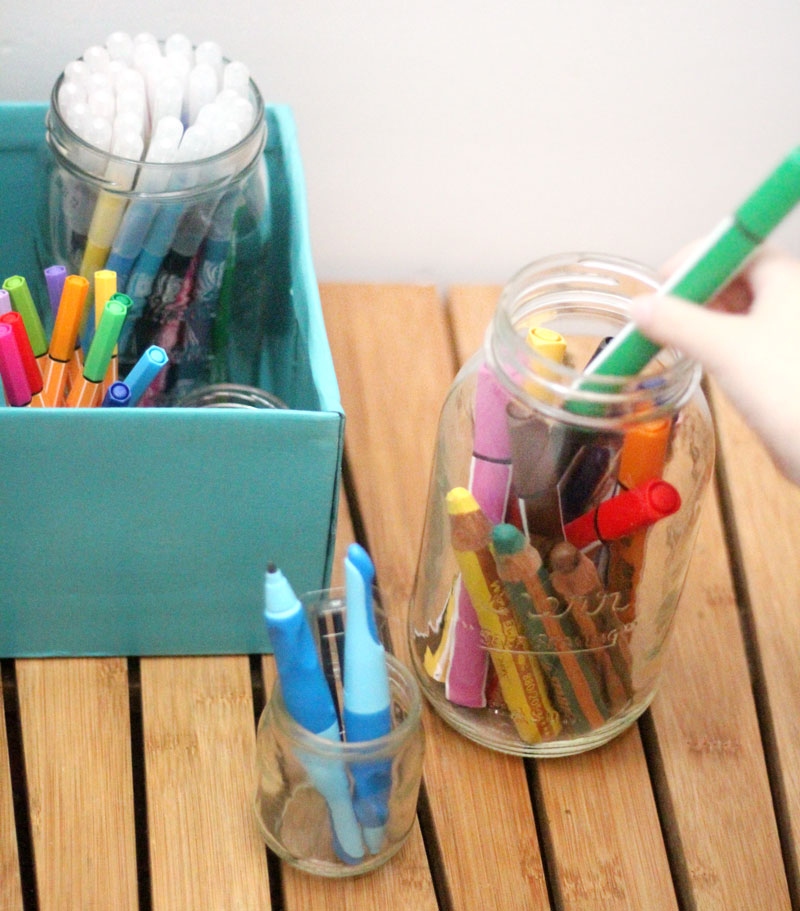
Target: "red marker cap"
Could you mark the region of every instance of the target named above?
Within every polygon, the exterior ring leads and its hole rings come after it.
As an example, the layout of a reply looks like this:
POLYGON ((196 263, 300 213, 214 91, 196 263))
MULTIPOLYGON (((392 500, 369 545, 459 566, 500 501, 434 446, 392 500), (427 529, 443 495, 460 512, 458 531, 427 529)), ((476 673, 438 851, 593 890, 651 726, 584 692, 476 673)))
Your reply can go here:
POLYGON ((42 391, 43 383, 43 378, 27 334, 22 316, 16 312, 9 312, 0 317, 0 322, 10 325, 13 331, 15 340, 20 354, 28 383, 32 395, 36 395, 42 391))
POLYGON ((681 504, 680 495, 674 486, 655 477, 632 489, 603 502, 596 508, 567 524, 564 529, 566 539, 580 550, 596 540, 609 541, 619 539, 651 525, 660 519, 677 512, 681 504))
POLYGON ((31 399, 30 389, 12 327, 5 323, 0 322, 0 374, 7 403, 12 406, 24 406, 29 404, 31 399))

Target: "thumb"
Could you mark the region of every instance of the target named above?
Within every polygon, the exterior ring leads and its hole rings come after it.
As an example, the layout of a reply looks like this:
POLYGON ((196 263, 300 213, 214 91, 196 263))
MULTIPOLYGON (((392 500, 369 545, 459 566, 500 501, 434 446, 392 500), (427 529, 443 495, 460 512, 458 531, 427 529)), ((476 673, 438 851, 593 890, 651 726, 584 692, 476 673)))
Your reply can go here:
POLYGON ((632 303, 632 317, 639 331, 658 344, 674 346, 691 358, 700 362, 711 371, 722 369, 736 358, 748 330, 747 317, 714 311, 680 299, 664 295, 648 295, 634 299, 632 303))

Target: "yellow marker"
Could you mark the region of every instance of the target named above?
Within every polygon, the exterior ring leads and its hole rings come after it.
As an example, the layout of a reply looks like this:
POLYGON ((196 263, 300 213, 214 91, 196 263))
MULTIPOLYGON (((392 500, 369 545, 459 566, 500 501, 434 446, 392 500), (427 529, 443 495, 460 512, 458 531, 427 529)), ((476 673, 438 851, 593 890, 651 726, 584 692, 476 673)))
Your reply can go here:
POLYGON ((451 489, 446 498, 451 528, 451 540, 462 578, 473 605, 494 667, 497 673, 501 691, 518 734, 524 742, 533 743, 556 736, 561 728, 561 721, 550 701, 541 669, 517 623, 489 546, 491 526, 474 497, 465 487, 451 489))
MULTIPOLYGON (((100 270, 94 273, 94 292, 95 326, 99 325, 106 303, 117 291, 117 273, 112 270, 100 270)), ((104 379, 101 385, 101 400, 105 395, 109 386, 118 379, 118 348, 115 344, 104 379)))
MULTIPOLYGON (((531 350, 550 361, 557 363, 563 363, 566 353, 566 341, 560 333, 543 327, 532 327, 526 335, 526 341, 531 350)), ((555 396, 549 392, 544 384, 533 382, 525 383, 525 388, 530 394, 543 401, 550 402, 555 401, 555 396)), ((532 372, 541 376, 548 381, 554 380, 556 375, 545 369, 540 364, 530 363, 532 372)))
POLYGON ((75 275, 69 275, 65 280, 51 337, 47 363, 45 368, 42 394, 43 404, 52 407, 63 406, 69 366, 74 355, 76 339, 89 285, 85 278, 75 275))

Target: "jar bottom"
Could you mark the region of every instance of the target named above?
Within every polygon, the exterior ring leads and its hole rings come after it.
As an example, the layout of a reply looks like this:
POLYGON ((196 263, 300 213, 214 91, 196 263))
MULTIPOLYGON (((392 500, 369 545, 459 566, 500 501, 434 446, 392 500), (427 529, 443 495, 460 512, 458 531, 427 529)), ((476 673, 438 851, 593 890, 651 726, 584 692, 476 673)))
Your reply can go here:
POLYGON ((412 652, 413 661, 422 692, 433 709, 447 724, 469 739, 487 748, 507 754, 533 758, 556 758, 579 754, 602 746, 621 734, 636 721, 651 703, 656 691, 655 686, 645 695, 640 696, 625 710, 616 715, 599 727, 586 733, 537 743, 527 743, 520 740, 508 715, 489 707, 482 709, 462 707, 450 702, 442 695, 431 691, 424 669, 420 669, 416 653, 412 652))

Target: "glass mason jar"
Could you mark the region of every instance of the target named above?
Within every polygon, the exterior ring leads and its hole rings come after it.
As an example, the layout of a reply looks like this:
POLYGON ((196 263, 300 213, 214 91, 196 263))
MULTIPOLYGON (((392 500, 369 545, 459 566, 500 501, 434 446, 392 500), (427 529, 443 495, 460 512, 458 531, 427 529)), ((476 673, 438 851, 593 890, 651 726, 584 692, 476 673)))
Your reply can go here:
POLYGON ((409 613, 410 652, 421 688, 438 713, 465 736, 497 750, 525 756, 563 756, 598 746, 624 730, 644 711, 653 697, 698 526, 700 506, 713 469, 714 436, 697 364, 664 348, 640 375, 626 378, 593 376, 591 388, 576 388, 585 365, 629 319, 629 300, 658 286, 656 275, 637 263, 606 255, 566 254, 540 260, 521 270, 504 289, 482 346, 457 374, 441 412, 420 556, 409 613))
MULTIPOLYGON (((254 81, 248 83, 253 122, 239 127, 239 133, 226 133, 235 143, 215 154, 193 160, 163 160, 168 154, 145 152, 144 161, 103 151, 111 139, 94 123, 99 135, 93 136, 86 120, 80 127, 59 103, 63 73, 53 86, 46 136, 52 159, 45 216, 48 258, 92 282, 95 271, 106 269, 116 272, 117 290, 133 298, 119 341, 119 370, 123 376, 152 343, 165 348, 171 362, 148 390, 142 404, 167 406, 197 386, 229 379, 225 368, 232 313, 247 311, 247 298, 261 291, 253 272, 262 258, 268 213, 268 180, 264 155, 267 130, 263 100, 254 81), (244 303, 240 300, 245 270, 244 303)), ((89 342, 93 329, 90 323, 81 342, 89 342)), ((259 312, 252 300, 249 312, 259 312)), ((212 127, 212 136, 222 131, 212 127)))

